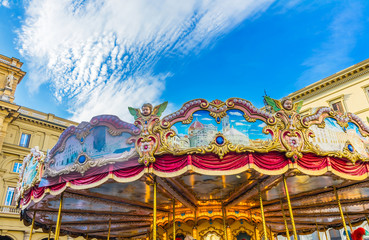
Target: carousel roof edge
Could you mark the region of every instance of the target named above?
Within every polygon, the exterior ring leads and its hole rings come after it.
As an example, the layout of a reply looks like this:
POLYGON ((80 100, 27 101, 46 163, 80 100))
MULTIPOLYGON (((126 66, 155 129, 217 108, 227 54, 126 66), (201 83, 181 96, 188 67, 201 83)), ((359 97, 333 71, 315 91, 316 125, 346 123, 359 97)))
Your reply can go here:
POLYGON ((232 174, 250 169, 269 175, 279 175, 290 169, 296 169, 308 175, 321 175, 329 172, 346 179, 363 179, 367 177, 369 170, 369 129, 359 117, 351 113, 341 114, 328 107, 317 108, 314 114, 303 116, 299 114, 302 102, 294 103, 288 98, 281 101, 266 96, 267 107, 265 111, 257 108, 249 101, 239 98, 230 98, 224 102, 219 100, 209 101, 202 99, 195 99, 187 102, 177 111, 161 118, 167 103, 160 104, 154 107, 150 104, 144 105, 143 109, 128 109, 135 119, 134 124, 125 122, 112 115, 103 115, 94 117, 88 122, 83 122, 76 127, 72 126, 67 128, 60 137, 58 142, 46 157, 38 150, 34 150, 25 158, 20 179, 21 195, 33 187, 49 187, 67 183, 74 188, 86 188, 78 180, 91 178, 92 183, 96 176, 103 176, 99 180, 111 177, 115 180, 125 182, 134 181, 136 176, 146 173, 153 173, 159 176, 174 176, 190 170, 211 175, 232 174))

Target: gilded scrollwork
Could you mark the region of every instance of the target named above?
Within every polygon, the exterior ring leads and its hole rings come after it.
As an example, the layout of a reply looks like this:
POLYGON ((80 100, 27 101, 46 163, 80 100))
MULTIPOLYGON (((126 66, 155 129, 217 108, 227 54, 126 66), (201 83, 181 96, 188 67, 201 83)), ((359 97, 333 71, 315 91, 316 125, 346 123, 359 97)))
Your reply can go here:
POLYGON ((287 158, 297 161, 307 153, 314 153, 318 155, 346 158, 354 162, 358 160, 365 161, 365 157, 356 150, 352 151, 347 147, 339 151, 326 151, 312 140, 317 139, 316 132, 312 129, 314 125, 320 129, 326 129, 326 119, 330 118, 335 120, 340 127, 345 131, 351 122, 358 126, 360 132, 363 137, 369 136, 369 130, 356 115, 352 114, 343 115, 333 111, 328 107, 319 108, 313 115, 301 116, 299 112, 303 102, 293 104, 291 100, 286 98, 281 101, 269 98, 269 102, 273 101, 274 107, 274 112, 269 112, 256 108, 249 101, 238 98, 231 98, 224 102, 217 100, 210 102, 203 99, 195 99, 184 104, 182 108, 160 120, 159 117, 137 119, 135 124, 142 130, 136 142, 136 149, 140 155, 140 162, 147 164, 155 161, 155 156, 166 154, 180 155, 193 154, 204 154, 211 153, 216 155, 221 159, 228 153, 258 152, 263 153, 274 151, 284 152, 287 158), (258 129, 239 128, 243 125, 254 127, 258 125, 258 129), (261 136, 261 140, 251 138, 253 134, 261 136), (243 129, 245 137, 241 136, 239 129, 243 129), (211 118, 214 122, 213 126, 209 125, 211 118), (180 128, 184 127, 186 133, 180 128))

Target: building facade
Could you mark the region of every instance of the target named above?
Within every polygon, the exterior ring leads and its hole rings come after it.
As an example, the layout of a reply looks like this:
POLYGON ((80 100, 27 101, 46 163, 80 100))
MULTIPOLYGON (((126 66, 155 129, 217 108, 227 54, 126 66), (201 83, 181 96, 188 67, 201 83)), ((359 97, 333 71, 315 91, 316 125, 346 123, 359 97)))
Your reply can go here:
MULTIPOLYGON (((25 226, 19 219, 19 209, 16 208, 15 195, 15 191, 19 177, 19 172, 21 168, 24 157, 30 153, 30 149, 36 146, 45 153, 55 145, 61 133, 70 125, 77 125, 77 123, 58 117, 52 114, 48 114, 17 105, 14 101, 14 94, 18 85, 26 74, 25 72, 21 70, 22 64, 18 59, 7 57, 0 54, 0 240, 28 240, 31 228, 25 226)), ((48 233, 44 233, 40 230, 35 230, 32 239, 37 240, 48 238, 48 233)), ((62 238, 67 239, 67 237, 62 238)))
POLYGON ((369 59, 361 62, 321 80, 290 94, 289 97, 295 102, 303 100, 303 106, 300 112, 303 114, 309 114, 313 113, 315 109, 321 106, 328 106, 337 111, 344 112, 350 112, 355 114, 361 118, 364 122, 368 123, 369 117, 369 59))

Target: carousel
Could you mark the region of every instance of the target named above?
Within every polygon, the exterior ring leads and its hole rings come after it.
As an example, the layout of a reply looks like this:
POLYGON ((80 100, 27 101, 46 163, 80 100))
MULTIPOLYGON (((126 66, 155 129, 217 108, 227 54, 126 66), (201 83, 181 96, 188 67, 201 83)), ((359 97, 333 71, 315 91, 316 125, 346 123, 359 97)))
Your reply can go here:
POLYGON ((22 221, 33 229, 41 229, 58 240, 59 236, 82 237, 89 239, 133 239, 178 240, 188 239, 211 240, 244 240, 272 239, 280 235, 297 240, 297 236, 320 232, 319 239, 328 239, 327 231, 331 229, 343 229, 348 240, 351 232, 367 219, 369 204, 369 128, 353 113, 340 114, 327 107, 318 108, 314 114, 303 116, 299 114, 302 102, 293 104, 289 98, 279 101, 265 96, 267 104, 265 110, 256 108, 251 102, 238 98, 231 98, 225 101, 197 99, 185 103, 179 110, 161 118, 167 102, 154 107, 150 104, 144 104, 141 109, 129 108, 135 123, 127 123, 112 115, 95 116, 89 121, 65 129, 55 146, 45 155, 36 148, 25 158, 18 187, 18 198, 22 221))

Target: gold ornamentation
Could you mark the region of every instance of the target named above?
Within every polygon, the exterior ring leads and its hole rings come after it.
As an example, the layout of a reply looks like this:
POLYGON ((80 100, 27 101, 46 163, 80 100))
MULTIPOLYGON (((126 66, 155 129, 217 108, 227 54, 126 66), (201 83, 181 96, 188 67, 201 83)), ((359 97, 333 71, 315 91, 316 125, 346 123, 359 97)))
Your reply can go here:
POLYGON ((200 240, 205 240, 207 235, 209 234, 213 234, 218 235, 216 236, 223 240, 224 238, 223 239, 224 233, 225 232, 217 228, 215 228, 211 226, 203 230, 199 233, 200 240))
POLYGON ((249 235, 251 240, 256 240, 255 237, 255 235, 252 230, 248 229, 243 226, 239 227, 239 228, 232 231, 232 235, 236 237, 235 238, 241 233, 245 233, 249 235))
POLYGON ((314 153, 320 156, 331 156, 350 159, 353 163, 358 160, 366 161, 367 159, 355 151, 353 152, 349 151, 347 147, 341 151, 335 152, 323 151, 310 140, 315 137, 314 132, 309 128, 315 124, 318 128, 326 128, 325 118, 333 118, 344 130, 348 126, 348 122, 352 122, 359 127, 360 133, 364 136, 369 136, 369 129, 361 122, 357 116, 352 114, 342 115, 327 107, 319 108, 314 114, 302 117, 298 112, 302 102, 292 104, 288 98, 280 102, 272 99, 277 107, 275 112, 272 114, 256 108, 248 101, 237 98, 232 98, 224 102, 217 100, 209 102, 203 99, 195 99, 184 104, 180 110, 165 117, 161 121, 158 117, 154 119, 148 118, 139 118, 135 123, 141 130, 140 140, 136 140, 136 148, 140 155, 140 162, 147 164, 155 161, 155 156, 165 154, 181 155, 192 154, 203 154, 212 153, 217 155, 221 159, 227 154, 231 152, 237 153, 254 152, 264 153, 274 151, 284 152, 287 158, 297 161, 306 153, 314 153), (247 121, 252 123, 258 120, 264 122, 266 126, 261 130, 265 134, 269 134, 273 137, 259 145, 251 145, 235 144, 225 137, 222 132, 218 132, 212 141, 206 146, 182 148, 172 145, 172 138, 176 137, 176 132, 171 128, 175 123, 190 124, 193 122, 195 112, 204 110, 208 111, 218 124, 225 118, 230 110, 238 110, 243 112, 243 118, 247 121), (221 144, 217 143, 215 139, 222 136, 225 142, 221 144))
POLYGON ((226 110, 227 112, 227 107, 225 103, 219 100, 212 100, 214 101, 210 102, 208 109, 210 111, 209 115, 213 117, 218 124, 222 121, 220 120, 227 115, 226 110))
POLYGON ((17 186, 17 191, 15 199, 18 201, 20 197, 23 197, 24 192, 38 184, 41 180, 43 174, 44 166, 45 154, 41 151, 40 151, 38 146, 35 146, 37 147, 31 149, 30 153, 24 158, 19 176, 19 180, 17 186))

